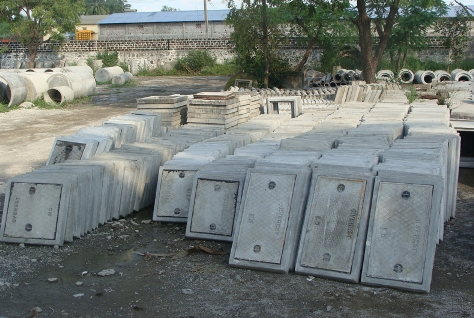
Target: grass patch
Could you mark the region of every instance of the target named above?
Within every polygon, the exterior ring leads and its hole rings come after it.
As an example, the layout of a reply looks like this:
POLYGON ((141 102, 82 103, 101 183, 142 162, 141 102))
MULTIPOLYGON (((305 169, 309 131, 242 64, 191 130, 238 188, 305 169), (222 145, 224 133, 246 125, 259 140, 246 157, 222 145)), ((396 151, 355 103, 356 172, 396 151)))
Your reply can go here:
POLYGON ((126 83, 122 85, 118 84, 111 84, 110 83, 109 88, 116 88, 131 87, 135 87, 139 84, 138 83, 136 80, 132 80, 132 81, 126 83))
POLYGON ((20 107, 17 105, 13 105, 15 106, 8 107, 8 104, 2 103, 0 103, 0 113, 3 113, 18 109, 20 107))

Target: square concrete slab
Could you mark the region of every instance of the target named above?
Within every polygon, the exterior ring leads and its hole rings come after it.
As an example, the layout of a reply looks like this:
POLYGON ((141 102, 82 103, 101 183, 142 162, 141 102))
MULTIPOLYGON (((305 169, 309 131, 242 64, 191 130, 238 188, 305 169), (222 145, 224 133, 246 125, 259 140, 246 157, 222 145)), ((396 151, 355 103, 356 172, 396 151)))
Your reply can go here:
POLYGON ((439 176, 422 175, 397 173, 397 174, 376 177, 362 274, 361 282, 369 285, 386 286, 420 292, 429 292, 430 288, 437 237, 437 232, 441 200, 442 180, 439 176))

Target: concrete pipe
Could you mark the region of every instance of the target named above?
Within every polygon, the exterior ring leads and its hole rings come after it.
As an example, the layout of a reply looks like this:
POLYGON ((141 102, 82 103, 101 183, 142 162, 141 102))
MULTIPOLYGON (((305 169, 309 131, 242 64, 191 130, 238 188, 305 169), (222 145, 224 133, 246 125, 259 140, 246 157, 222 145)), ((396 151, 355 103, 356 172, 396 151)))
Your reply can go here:
POLYGON ((329 87, 337 87, 337 83, 335 81, 331 81, 330 83, 329 81, 329 87))
POLYGON ((51 75, 51 73, 42 73, 30 72, 20 73, 20 74, 25 82, 26 87, 27 91, 26 101, 34 101, 42 97, 45 92, 49 89, 47 82, 48 79, 51 75))
POLYGON ((472 69, 468 71, 468 74, 469 72, 474 79, 474 69, 472 69))
POLYGON ((2 101, 7 102, 9 107, 13 105, 18 105, 26 100, 27 93, 27 89, 26 84, 21 75, 17 73, 0 73, 0 83, 3 92, 1 93, 2 101))
POLYGON ((380 70, 376 75, 376 79, 388 81, 392 81, 394 78, 394 73, 390 70, 380 70))
POLYGON ((358 81, 363 79, 362 71, 356 70, 354 73, 354 80, 357 80, 358 81))
POLYGON ((428 70, 426 71, 420 70, 415 73, 414 82, 414 83, 421 84, 426 84, 424 85, 430 84, 433 82, 432 81, 437 79, 436 74, 433 72, 428 70))
POLYGON ((90 74, 87 70, 83 70, 83 72, 74 72, 58 73, 54 73, 49 77, 47 82, 49 88, 53 88, 61 86, 67 86, 74 91, 74 98, 79 98, 84 96, 88 96, 94 93, 96 86, 96 82, 92 74, 90 74))
POLYGON ((51 88, 46 91, 43 95, 44 99, 47 103, 51 103, 62 104, 67 101, 72 101, 74 98, 74 92, 70 87, 66 86, 59 86, 57 87, 51 88))
POLYGON ((61 68, 46 68, 44 72, 60 72, 61 70, 61 68))
POLYGON ((343 81, 348 83, 349 82, 353 81, 354 80, 354 76, 355 72, 353 70, 349 70, 345 72, 343 76, 343 81))
POLYGON ((87 65, 83 65, 85 66, 72 66, 64 67, 60 69, 60 72, 65 73, 72 72, 77 73, 81 73, 86 72, 92 75, 93 73, 93 72, 92 68, 87 65))
POLYGON ((405 69, 403 69, 399 71, 398 75, 398 79, 401 83, 405 84, 409 84, 413 82, 414 78, 414 74, 411 70, 405 69))
POLYGON ((25 72, 34 73, 43 73, 47 70, 49 69, 43 68, 28 68, 30 69, 26 69, 25 72))
POLYGON ((123 85, 132 81, 133 79, 133 74, 130 73, 130 72, 127 72, 120 74, 113 77, 112 80, 112 84, 117 85, 123 85))
POLYGON ((438 81, 439 82, 450 81, 451 79, 451 75, 447 72, 443 70, 438 70, 434 72, 438 81))
POLYGON ((346 71, 345 69, 341 69, 336 72, 336 73, 333 77, 333 81, 337 83, 337 84, 342 82, 344 78, 344 74, 346 71))
POLYGON ((122 68, 118 66, 113 66, 115 67, 109 67, 98 69, 95 75, 95 80, 99 83, 103 83, 110 82, 114 76, 120 75, 120 74, 124 73, 122 68))
POLYGON ((456 69, 451 72, 451 81, 458 81, 462 82, 467 81, 472 81, 473 78, 471 74, 470 73, 460 69, 456 69))

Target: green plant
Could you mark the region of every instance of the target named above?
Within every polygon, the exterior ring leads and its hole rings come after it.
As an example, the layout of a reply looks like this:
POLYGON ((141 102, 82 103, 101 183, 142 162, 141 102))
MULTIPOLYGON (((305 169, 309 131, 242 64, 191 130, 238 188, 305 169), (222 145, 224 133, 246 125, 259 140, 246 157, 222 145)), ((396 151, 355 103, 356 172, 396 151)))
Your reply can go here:
POLYGON ((102 60, 103 66, 104 67, 110 67, 118 65, 119 61, 118 56, 118 52, 116 51, 110 53, 106 50, 103 52, 98 52, 97 54, 97 58, 98 60, 102 60))
POLYGON ((411 84, 410 89, 407 93, 407 97, 409 101, 410 104, 418 98, 418 94, 417 93, 414 85, 412 85, 411 84))
POLYGON ((206 67, 213 67, 216 63, 216 58, 212 57, 207 51, 192 50, 183 58, 178 59, 174 67, 175 70, 183 72, 194 75, 199 73, 206 67))
POLYGON ((8 107, 8 104, 3 102, 1 103, 0 104, 0 113, 3 113, 18 109, 18 105, 13 105, 15 106, 8 107))
POLYGON ((132 80, 132 81, 126 83, 122 85, 116 84, 111 84, 110 83, 109 88, 114 88, 131 87, 136 87, 138 84, 136 80, 132 80))
POLYGON ((122 61, 123 62, 119 62, 118 66, 120 66, 124 72, 129 72, 129 66, 126 62, 122 61))

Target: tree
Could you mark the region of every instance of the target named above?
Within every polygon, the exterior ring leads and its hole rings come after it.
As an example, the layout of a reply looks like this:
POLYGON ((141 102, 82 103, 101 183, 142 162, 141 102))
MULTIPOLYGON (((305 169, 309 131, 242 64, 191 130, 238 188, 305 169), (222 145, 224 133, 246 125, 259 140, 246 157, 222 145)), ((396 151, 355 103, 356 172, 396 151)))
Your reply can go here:
POLYGON ((84 13, 86 15, 106 15, 116 13, 121 13, 125 11, 125 9, 130 8, 130 4, 127 4, 127 0, 85 0, 86 9, 84 13))
POLYGON ((433 28, 435 24, 442 15, 446 13, 446 4, 441 0, 435 0, 428 8, 424 5, 422 0, 412 0, 400 7, 400 12, 392 31, 387 48, 393 69, 397 71, 405 67, 406 59, 410 51, 418 51, 427 48, 430 43, 427 35, 428 31, 433 28))
POLYGON ((261 86, 267 87, 272 84, 277 85, 277 77, 283 72, 288 71, 288 63, 278 56, 277 51, 286 37, 284 15, 281 10, 280 1, 268 0, 243 0, 239 9, 232 0, 228 0, 228 6, 231 10, 226 20, 228 24, 232 25, 234 30, 231 34, 231 38, 234 43, 236 56, 236 63, 241 69, 257 78, 261 86))
POLYGON ((161 9, 161 11, 180 11, 179 9, 175 8, 165 5, 163 5, 161 9))
POLYGON ((448 72, 450 69, 452 63, 457 64, 463 59, 469 40, 469 32, 471 28, 471 22, 473 21, 473 17, 469 8, 463 5, 456 9, 456 16, 453 18, 443 18, 438 21, 435 28, 435 31, 443 36, 443 44, 448 50, 448 72))
POLYGON ((36 58, 39 47, 43 44, 46 36, 55 41, 64 41, 63 34, 67 32, 75 32, 75 27, 80 21, 80 16, 84 9, 84 4, 83 0, 45 0, 41 1, 19 0, 0 0, 0 14, 11 25, 11 31, 28 50, 29 54, 29 67, 34 67, 34 62, 36 58))
MULTIPOLYGON (((348 23, 348 14, 349 3, 344 1, 334 6, 331 2, 319 1, 292 0, 285 6, 284 11, 289 17, 288 21, 290 24, 291 33, 294 37, 299 38, 306 42, 307 47, 300 61, 295 67, 295 71, 301 71, 308 59, 315 45, 323 48, 323 55, 328 58, 329 56, 333 59, 331 63, 334 63, 342 50, 354 43, 356 34, 353 26, 348 23)), ((326 67, 331 68, 333 64, 326 67)))

